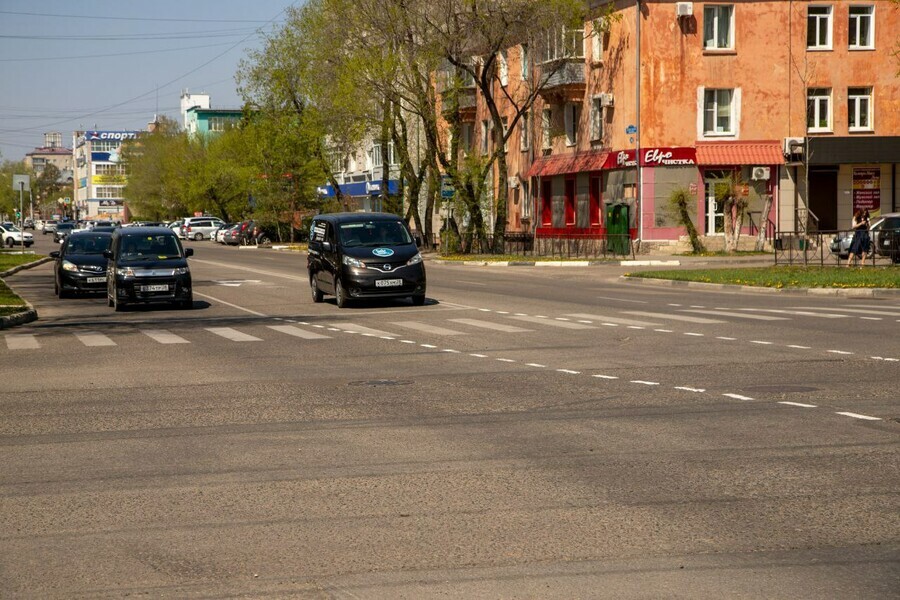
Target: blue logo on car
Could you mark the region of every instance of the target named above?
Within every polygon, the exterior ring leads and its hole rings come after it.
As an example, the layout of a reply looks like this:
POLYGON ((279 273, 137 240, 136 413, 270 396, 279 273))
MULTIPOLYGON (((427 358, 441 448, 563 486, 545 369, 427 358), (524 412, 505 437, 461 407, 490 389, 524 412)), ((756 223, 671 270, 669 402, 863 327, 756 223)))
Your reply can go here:
POLYGON ((394 251, 389 248, 376 248, 372 250, 373 255, 381 257, 388 257, 393 255, 394 251))

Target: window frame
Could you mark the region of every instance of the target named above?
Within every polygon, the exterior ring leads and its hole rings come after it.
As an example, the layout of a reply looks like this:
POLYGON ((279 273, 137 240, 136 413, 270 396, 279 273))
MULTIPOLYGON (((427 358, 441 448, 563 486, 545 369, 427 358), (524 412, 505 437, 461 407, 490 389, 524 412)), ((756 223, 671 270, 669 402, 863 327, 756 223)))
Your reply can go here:
POLYGON ((806 124, 808 133, 829 133, 833 132, 833 92, 832 88, 807 88, 807 107, 806 124), (815 102, 814 109, 815 117, 812 122, 817 122, 821 121, 819 112, 822 100, 825 100, 825 104, 827 108, 827 126, 823 127, 810 125, 810 120, 812 116, 810 109, 811 102, 815 102), (813 93, 824 91, 828 93, 813 93))
POLYGON ((585 36, 583 27, 579 28, 563 27, 561 28, 556 28, 546 31, 545 38, 545 44, 542 63, 547 63, 562 60, 574 59, 585 60, 585 55, 584 42, 585 36))
POLYGON ((552 149, 552 109, 548 107, 542 108, 542 149, 547 150, 552 149))
POLYGON ((704 137, 732 136, 736 135, 736 110, 735 103, 737 94, 735 88, 703 88, 703 109, 702 128, 704 137), (718 130, 718 122, 720 109, 719 96, 719 92, 730 92, 729 101, 728 130, 718 130), (707 128, 707 115, 710 111, 708 97, 711 92, 713 95, 713 110, 712 129, 707 128))
POLYGON ((873 107, 874 97, 874 91, 872 86, 864 87, 848 88, 847 93, 848 115, 848 131, 853 132, 870 132, 874 131, 873 119, 874 113, 873 107), (865 114, 866 126, 854 125, 851 124, 851 118, 856 117, 857 123, 861 113, 859 109, 860 105, 860 100, 866 100, 866 109, 865 114), (865 91, 864 94, 859 92, 865 91))
POLYGON ((531 134, 530 130, 531 122, 531 111, 524 111, 520 119, 520 151, 527 151, 530 149, 531 141, 531 134))
POLYGON ((590 142, 601 142, 603 135, 603 109, 601 97, 598 95, 591 98, 590 131, 590 142))
POLYGON ((808 51, 828 51, 833 49, 833 27, 834 9, 833 5, 827 4, 812 4, 807 7, 807 34, 806 47, 808 51), (816 45, 810 45, 809 32, 810 21, 815 18, 816 22, 816 45), (822 44, 818 37, 820 27, 819 23, 823 17, 827 23, 826 40, 822 44), (825 9, 828 13, 824 15, 813 15, 810 11, 814 9, 825 9))
POLYGON ((489 144, 490 130, 489 121, 483 119, 481 122, 481 142, 480 147, 482 155, 487 155, 489 148, 489 144))
POLYGON ((580 119, 580 112, 581 104, 573 102, 567 102, 564 106, 564 115, 565 127, 566 147, 576 147, 578 143, 578 127, 580 119))
POLYGON ((850 5, 848 15, 848 46, 849 50, 875 50, 875 6, 871 4, 868 5, 850 5), (863 18, 869 20, 868 39, 865 45, 859 43, 859 37, 860 25, 863 18), (853 13, 854 9, 867 9, 868 13, 863 15, 859 14, 855 15, 853 13), (857 38, 857 44, 851 43, 854 32, 854 28, 857 38), (854 20, 856 22, 854 27, 854 20))
POLYGON ((704 19, 703 38, 703 50, 709 52, 733 51, 735 48, 735 4, 710 4, 704 6, 703 19, 704 19), (718 41, 720 29, 721 11, 724 9, 729 9, 727 37, 727 45, 723 46, 718 45, 718 41), (708 13, 713 12, 713 17, 712 46, 706 38, 706 27, 709 20, 708 13))

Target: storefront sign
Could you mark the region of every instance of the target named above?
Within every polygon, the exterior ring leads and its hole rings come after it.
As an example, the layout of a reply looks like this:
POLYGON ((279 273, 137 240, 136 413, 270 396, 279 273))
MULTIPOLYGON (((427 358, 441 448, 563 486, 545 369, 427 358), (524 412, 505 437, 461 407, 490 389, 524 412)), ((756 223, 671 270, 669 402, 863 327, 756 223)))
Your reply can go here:
MULTIPOLYGON (((689 166, 697 164, 695 148, 684 147, 676 148, 649 148, 641 149, 641 166, 647 167, 664 166, 689 166)), ((635 150, 623 150, 618 152, 611 152, 603 168, 608 169, 616 169, 632 167, 636 167, 635 156, 635 150)))
POLYGON ((876 213, 880 211, 880 201, 881 171, 880 167, 853 168, 852 193, 852 197, 853 211, 860 210, 868 210, 872 213, 876 213))
POLYGON ((83 137, 86 141, 99 140, 106 140, 119 141, 136 139, 139 132, 135 131, 86 131, 83 137))
POLYGON ((92 178, 92 183, 96 185, 122 185, 126 184, 126 176, 122 175, 94 175, 92 178))
POLYGON ((115 207, 123 205, 123 200, 119 199, 104 199, 98 201, 100 207, 115 207))

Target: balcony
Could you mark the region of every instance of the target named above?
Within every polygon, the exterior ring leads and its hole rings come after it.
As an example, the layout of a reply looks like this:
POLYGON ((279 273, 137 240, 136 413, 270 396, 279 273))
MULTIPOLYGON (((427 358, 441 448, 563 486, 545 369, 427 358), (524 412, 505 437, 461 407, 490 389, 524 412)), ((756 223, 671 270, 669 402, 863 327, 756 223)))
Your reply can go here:
POLYGON ((448 117, 453 109, 453 98, 451 94, 455 92, 456 96, 456 108, 461 122, 474 122, 476 118, 477 98, 476 89, 473 85, 469 87, 451 88, 440 90, 445 118, 448 117))
POLYGON ((552 103, 579 102, 583 101, 586 90, 585 65, 584 58, 580 57, 562 58, 543 63, 541 67, 543 85, 540 91, 541 96, 546 100, 552 103))

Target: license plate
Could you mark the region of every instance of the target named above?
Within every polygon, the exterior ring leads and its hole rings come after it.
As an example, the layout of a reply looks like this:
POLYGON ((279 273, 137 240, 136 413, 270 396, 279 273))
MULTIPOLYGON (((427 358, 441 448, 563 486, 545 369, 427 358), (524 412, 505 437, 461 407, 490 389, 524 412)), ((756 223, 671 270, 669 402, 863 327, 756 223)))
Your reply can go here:
POLYGON ((159 292, 168 291, 169 289, 168 285, 144 285, 139 287, 142 292, 159 292))
POLYGON ((106 281, 106 277, 88 277, 86 280, 87 283, 101 283, 106 281))
POLYGON ((389 287, 400 286, 404 283, 402 279, 384 279, 380 280, 375 280, 375 287, 389 287))

